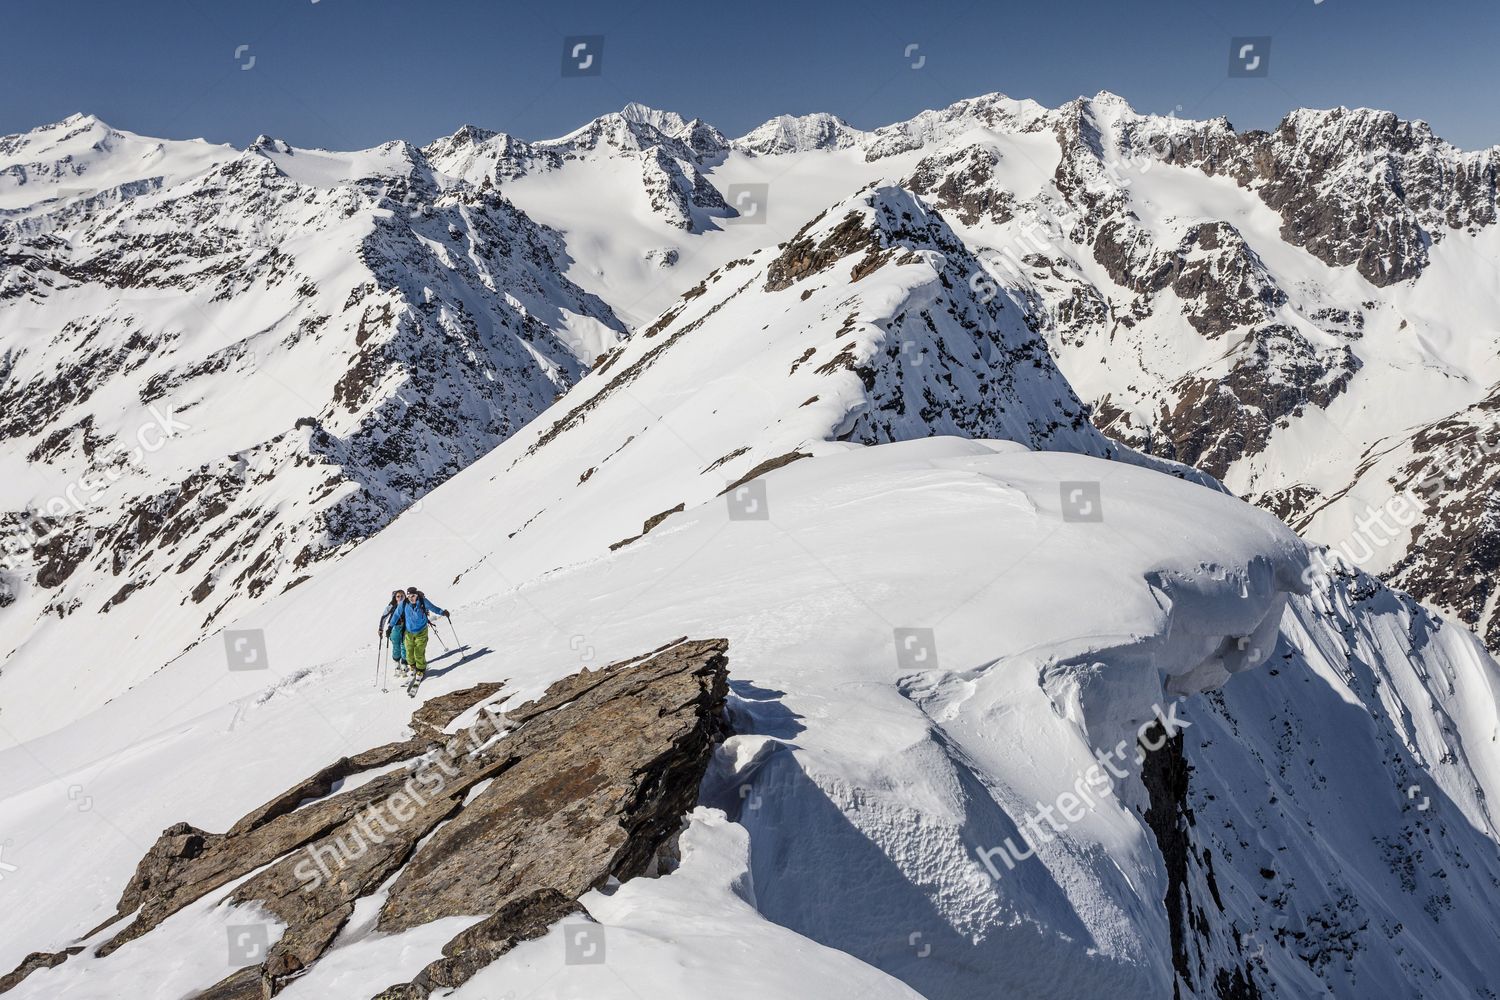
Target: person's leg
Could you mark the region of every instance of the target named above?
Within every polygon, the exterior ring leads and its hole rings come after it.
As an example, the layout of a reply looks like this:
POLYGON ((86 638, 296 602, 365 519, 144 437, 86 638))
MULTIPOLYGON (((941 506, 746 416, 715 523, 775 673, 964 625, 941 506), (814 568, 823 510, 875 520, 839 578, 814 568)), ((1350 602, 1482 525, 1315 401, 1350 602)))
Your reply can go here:
POLYGON ((403 648, 405 661, 409 669, 414 661, 414 646, 415 634, 410 632, 405 632, 403 638, 403 648))
POLYGON ((397 663, 402 663, 406 662, 404 638, 404 631, 392 630, 391 635, 391 651, 392 657, 397 663))
POLYGON ((429 629, 425 628, 415 633, 407 633, 406 640, 407 661, 410 668, 419 678, 425 675, 426 663, 426 650, 429 634, 429 629))

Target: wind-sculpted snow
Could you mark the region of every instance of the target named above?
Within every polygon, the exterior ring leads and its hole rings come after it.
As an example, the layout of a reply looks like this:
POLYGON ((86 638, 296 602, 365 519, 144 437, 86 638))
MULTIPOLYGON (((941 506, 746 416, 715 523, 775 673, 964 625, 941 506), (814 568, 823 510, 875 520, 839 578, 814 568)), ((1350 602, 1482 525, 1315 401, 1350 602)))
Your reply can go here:
MULTIPOLYGON (((235 943, 257 935, 311 967, 271 969, 283 997, 402 996, 469 977, 451 995, 841 997, 1483 998, 1500 978, 1491 900, 1499 881, 1495 662, 1467 630, 1493 624, 1495 266, 1491 153, 1459 154, 1416 125, 1370 112, 1296 113, 1272 135, 1142 114, 1107 93, 1052 109, 991 94, 866 133, 828 116, 776 120, 732 143, 706 123, 634 105, 559 139, 532 143, 470 127, 420 150, 400 142, 346 155, 260 140, 244 153, 198 144, 144 156, 139 140, 80 119, 1 143, 0 272, 9 469, 28 467, 0 529, 36 544, 0 578, 4 622, 46 620, 0 673, 7 727, 44 735, 0 751, 0 890, 29 904, 0 908, 0 967, 31 961, 16 996, 115 996, 122 981, 174 998, 192 983, 254 988, 235 943), (477 845, 463 869, 375 870, 332 909, 284 908, 275 865, 184 905, 102 958, 98 949, 127 925, 131 874, 169 824, 229 832, 288 806, 295 826, 390 779, 318 766, 424 738, 406 699, 382 690, 372 623, 387 587, 415 582, 457 615, 436 633, 427 706, 501 684, 519 704, 588 666, 635 656, 681 634, 726 636, 734 658, 724 739, 681 836, 681 865, 662 877, 605 883, 577 900, 547 893, 459 912, 505 853, 471 824, 436 825, 413 852, 477 845), (1462 619, 1448 622, 1360 569, 1400 580, 1462 619), (1240 502, 1205 471, 1328 547, 1312 550, 1272 515, 1240 502), (34 501, 50 494, 86 499, 50 515, 34 501)), ((543 794, 525 803, 532 824, 566 821, 543 794)))
POLYGON ((1183 753, 1193 769, 1181 806, 1188 821, 1185 910, 1197 927, 1182 950, 1205 988, 1217 968, 1238 967, 1257 984, 1277 983, 1283 996, 1488 996, 1497 978, 1488 944, 1500 930, 1500 919, 1486 902, 1500 883, 1500 854, 1491 807, 1500 771, 1494 740, 1499 670, 1474 637, 1365 575, 1340 573, 1308 599, 1294 601, 1282 644, 1253 684, 1233 684, 1184 710, 1198 725, 1187 732, 1183 753))
MULTIPOLYGON (((722 622, 755 649, 731 705, 737 735, 726 748, 718 779, 735 809, 799 809, 747 769, 754 754, 775 752, 811 775, 834 774, 868 800, 911 780, 909 804, 927 811, 948 779, 911 770, 909 745, 956 738, 959 723, 1001 689, 1020 717, 1053 718, 1035 736, 1084 752, 1086 730, 1100 739, 1164 701, 1160 672, 1198 677, 1209 663, 1229 671, 1243 655, 1234 638, 1248 636, 1279 607, 1280 587, 1299 582, 1302 546, 1275 522, 1218 492, 1121 463, 941 438, 805 459, 765 478, 769 520, 737 520, 728 497, 694 507, 601 563, 566 569, 516 593, 458 613, 467 641, 483 653, 438 682, 437 691, 498 679, 520 700, 560 664, 608 656, 626 636, 650 634, 672 615, 722 622), (1100 480, 1106 522, 1069 521, 1061 481, 1100 480), (1114 672, 1117 702, 1078 703, 1076 676, 1114 672), (584 623, 587 652, 545 622, 585 606, 599 609, 584 623), (934 628, 926 656, 910 659, 893 628, 934 628), (1161 663, 1129 650, 1162 637, 1161 663), (870 538, 887 539, 878 557, 863 551, 870 538), (498 659, 501 647, 528 653, 498 659), (1184 540, 1183 525, 1202 524, 1184 540)), ((327 610, 347 583, 322 575, 268 606, 262 626, 271 638, 272 673, 219 672, 222 681, 192 715, 305 667, 315 671, 296 691, 262 700, 227 736, 220 725, 195 725, 145 754, 126 755, 112 781, 168 781, 151 762, 164 752, 212 771, 212 757, 258 761, 241 791, 225 789, 224 807, 187 813, 196 827, 217 828, 300 779, 298 755, 252 747, 344 699, 336 717, 364 718, 365 746, 398 736, 401 720, 361 671, 321 661, 324 648, 351 642, 365 630, 327 610), (313 618, 330 623, 296 653, 275 641, 275 634, 300 635, 313 618)), ((71 731, 31 748, 67 771, 56 751, 93 758, 136 724, 127 720, 187 676, 202 676, 222 651, 204 646, 131 691, 92 722, 86 751, 71 731)), ((189 789, 149 796, 137 785, 143 804, 118 844, 96 853, 102 865, 181 816, 189 789)), ((760 830, 749 818, 751 881, 761 911, 802 933, 820 934, 779 910, 778 897, 797 881, 764 865, 760 830)), ((340 573, 364 574, 359 563, 399 549, 416 521, 403 520, 341 561, 340 573)), ((977 827, 972 844, 956 838, 942 878, 955 881, 974 869, 990 827, 977 827)), ((979 918, 1031 903, 1002 882, 969 902, 979 918)), ((470 493, 458 481, 430 495, 421 514, 447 521, 470 493)), ((158 933, 204 917, 186 910, 101 962, 148 955, 158 933)), ((100 782, 93 809, 113 818, 119 807, 100 782)), ((30 933, 26 950, 61 950, 68 936, 39 940, 30 933)), ((493 524, 471 543, 484 550, 505 540, 493 524)), ((318 724, 307 729, 308 753, 334 732, 318 724)), ((30 784, 26 767, 8 774, 12 797, 30 784)), ((107 916, 63 905, 57 911, 97 924, 107 916)), ((984 809, 996 833, 1004 807, 993 799, 984 809)), ((931 941, 946 941, 942 927, 923 923, 931 941)), ((459 477, 482 474, 499 452, 459 477)), ((438 561, 466 558, 457 544, 438 561)), ((316 966, 302 989, 316 989, 316 966)), ((871 890, 895 891, 883 878, 871 890)))

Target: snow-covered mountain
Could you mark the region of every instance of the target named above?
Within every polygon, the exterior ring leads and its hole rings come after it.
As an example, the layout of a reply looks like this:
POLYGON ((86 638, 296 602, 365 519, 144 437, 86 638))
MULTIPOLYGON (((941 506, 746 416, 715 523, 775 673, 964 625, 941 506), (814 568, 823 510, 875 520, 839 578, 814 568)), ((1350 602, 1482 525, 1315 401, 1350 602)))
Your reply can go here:
POLYGON ((1496 663, 1470 630, 1299 540, 1338 543, 1369 505, 1409 491, 1421 501, 1362 564, 1480 627, 1489 621, 1493 345, 1495 153, 1460 154, 1417 126, 1362 112, 1298 112, 1270 136, 1137 114, 1109 94, 1052 109, 991 94, 868 133, 828 116, 778 119, 733 142, 706 124, 634 105, 558 140, 526 142, 468 127, 437 143, 334 154, 263 139, 247 150, 146 140, 82 118, 0 141, 0 303, 10 546, 0 761, 0 894, 1 988, 18 997, 657 996, 1492 997, 1500 834, 1487 802, 1500 791, 1496 663), (415 582, 457 615, 439 628, 425 705, 381 689, 372 624, 390 588, 415 582), (375 822, 392 834, 310 890, 297 868, 375 822), (407 820, 391 794, 446 761, 456 782, 407 820), (1347 158, 1380 146, 1380 177, 1347 158), (482 733, 459 758, 444 740, 482 733))
MULTIPOLYGON (((1462 152, 1436 138, 1425 124, 1365 109, 1294 112, 1272 133, 1236 133, 1226 121, 1197 122, 1135 113, 1117 96, 1102 94, 1055 109, 991 94, 865 133, 829 115, 778 118, 725 146, 715 139, 688 149, 669 135, 686 124, 670 115, 666 132, 609 115, 578 133, 631 137, 588 146, 589 163, 548 160, 556 175, 542 178, 511 168, 513 139, 497 137, 480 171, 538 218, 570 234, 579 282, 612 302, 629 323, 645 325, 685 287, 772 237, 783 240, 821 206, 870 181, 897 177, 950 216, 957 231, 989 264, 992 279, 1031 299, 1034 325, 1045 331, 1062 367, 1112 437, 1199 466, 1333 547, 1353 542, 1360 521, 1393 501, 1390 485, 1357 480, 1372 457, 1481 403, 1496 383, 1496 206, 1500 151, 1462 152), (761 225, 709 218, 702 227, 684 226, 684 209, 661 210, 624 163, 638 146, 634 126, 724 192, 753 193, 761 225)), ((1495 590, 1482 528, 1425 504, 1426 545, 1403 539, 1360 565, 1396 580, 1489 636, 1495 590), (1489 581, 1477 591, 1435 580, 1445 573, 1423 554, 1433 547, 1462 558, 1461 574, 1489 581)), ((1420 455, 1425 465, 1467 464, 1461 455, 1420 455)))
POLYGON ((1495 647, 1496 586, 1488 495, 1495 469, 1489 437, 1455 439, 1442 428, 1475 425, 1500 377, 1500 227, 1494 225, 1500 189, 1500 149, 1462 152, 1433 135, 1428 125, 1365 109, 1292 112, 1273 133, 1236 133, 1228 123, 1142 114, 1107 92, 1053 109, 996 93, 864 133, 829 115, 776 118, 707 157, 706 177, 721 192, 752 196, 758 225, 725 218, 699 232, 685 232, 651 208, 637 179, 595 160, 562 165, 549 176, 491 176, 535 218, 566 233, 577 262, 570 274, 640 328, 716 267, 793 235, 809 216, 868 182, 898 181, 939 210, 987 267, 982 278, 1018 299, 1101 428, 1116 441, 1201 468, 1338 552, 1375 552, 1352 561, 1460 618, 1495 647), (1366 475, 1373 462, 1399 453, 1422 473, 1471 482, 1469 502, 1457 504, 1414 493, 1418 528, 1370 534, 1369 519, 1404 501, 1387 477, 1366 475))
POLYGON ((632 103, 618 113, 606 115, 557 140, 530 143, 466 125, 452 136, 435 141, 423 150, 435 169, 485 188, 530 175, 550 173, 572 163, 607 163, 610 174, 624 174, 630 187, 639 185, 652 213, 675 227, 695 233, 712 224, 711 220, 736 215, 703 171, 721 159, 729 146, 721 132, 699 120, 685 121, 679 115, 632 103))
POLYGON ((152 144, 85 118, 0 143, 0 237, 7 253, 0 281, 6 549, 3 699, 20 731, 45 722, 33 698, 85 709, 118 692, 255 602, 305 580, 312 566, 362 539, 542 411, 624 332, 608 306, 561 276, 567 253, 559 240, 502 198, 435 175, 418 151, 400 142, 350 155, 298 149, 264 138, 242 153, 198 143, 152 144), (135 654, 108 668, 80 653, 79 635, 98 634, 135 654))

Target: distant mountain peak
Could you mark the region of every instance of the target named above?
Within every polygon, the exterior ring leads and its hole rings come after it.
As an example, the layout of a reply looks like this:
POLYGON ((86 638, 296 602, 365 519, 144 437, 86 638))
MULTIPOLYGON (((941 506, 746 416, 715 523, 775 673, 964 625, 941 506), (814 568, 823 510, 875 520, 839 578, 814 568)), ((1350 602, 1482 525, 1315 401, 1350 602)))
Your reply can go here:
POLYGON ((95 115, 80 112, 70 115, 57 124, 62 126, 75 127, 92 125, 107 128, 110 127, 95 115))
POLYGON ((819 112, 802 115, 781 115, 769 120, 735 141, 733 147, 748 152, 765 155, 826 149, 841 149, 856 145, 865 134, 835 115, 819 112))
POLYGON ((618 114, 628 123, 648 125, 667 135, 675 135, 688 125, 687 120, 675 112, 654 109, 642 103, 633 101, 626 104, 618 114))
POLYGON ((475 145, 486 142, 500 134, 498 132, 466 123, 450 136, 452 143, 459 144, 475 145))
POLYGON ((276 138, 262 133, 247 148, 247 152, 266 153, 276 153, 286 155, 292 155, 294 151, 293 147, 283 139, 276 138))

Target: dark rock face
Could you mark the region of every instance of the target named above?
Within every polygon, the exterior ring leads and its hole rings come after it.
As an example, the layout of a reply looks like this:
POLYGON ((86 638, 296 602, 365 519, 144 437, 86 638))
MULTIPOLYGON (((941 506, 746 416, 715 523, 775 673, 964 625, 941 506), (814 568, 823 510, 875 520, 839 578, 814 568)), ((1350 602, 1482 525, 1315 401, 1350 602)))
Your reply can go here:
POLYGON ((1235 459, 1263 451, 1277 422, 1310 406, 1325 408, 1345 389, 1360 363, 1347 346, 1319 352, 1296 330, 1280 323, 1254 328, 1232 355, 1234 365, 1222 379, 1186 378, 1173 387, 1179 401, 1158 425, 1164 440, 1160 451, 1222 479, 1235 459))
POLYGON ((1413 278, 1426 268, 1429 244, 1442 239, 1446 230, 1475 229, 1495 223, 1500 162, 1493 151, 1462 153, 1438 139, 1424 122, 1405 121, 1388 112, 1337 108, 1330 111, 1299 111, 1287 116, 1275 131, 1236 133, 1224 122, 1215 123, 1190 137, 1174 137, 1168 161, 1235 178, 1283 217, 1282 236, 1333 266, 1352 265, 1373 284, 1383 286, 1413 278))
POLYGON ((27 956, 17 968, 10 973, 0 978, 0 994, 13 988, 35 971, 56 967, 68 958, 81 952, 83 948, 75 946, 55 953, 36 952, 27 956))
POLYGON ((1003 224, 1013 218, 1015 200, 1013 194, 993 182, 994 167, 998 159, 998 153, 980 146, 971 146, 953 153, 933 155, 922 160, 904 186, 916 193, 929 197, 939 209, 956 217, 968 226, 986 219, 1003 224))
POLYGON ((1392 584, 1456 616, 1476 632, 1491 650, 1500 649, 1500 615, 1491 605, 1500 574, 1500 464, 1495 459, 1500 450, 1494 423, 1500 404, 1500 386, 1494 386, 1482 401, 1451 417, 1419 430, 1410 440, 1414 455, 1400 470, 1394 485, 1422 510, 1406 553, 1387 575, 1392 584))
POLYGON ((1221 1000, 1257 1000, 1261 995, 1250 963, 1215 968, 1210 953, 1212 940, 1226 936, 1222 916, 1223 907, 1215 882, 1211 853, 1199 848, 1193 829, 1197 821, 1187 799, 1192 769, 1184 755, 1184 736, 1168 734, 1159 722, 1141 736, 1142 779, 1150 798, 1145 818, 1161 852, 1169 880, 1164 904, 1169 926, 1175 977, 1173 999, 1180 997, 1185 986, 1198 996, 1212 995, 1221 1000))
POLYGON ((720 215, 728 215, 732 212, 718 190, 693 164, 675 158, 658 146, 642 154, 642 183, 653 211, 661 215, 675 227, 691 232, 701 229, 692 211, 696 208, 713 211, 720 215))
POLYGON ((457 988, 486 966, 521 942, 544 936, 551 926, 568 916, 587 913, 581 905, 556 889, 548 888, 524 894, 503 905, 491 916, 460 933, 443 950, 444 958, 430 964, 410 983, 399 984, 382 991, 373 1000, 423 1000, 436 991, 457 988))
MULTIPOLYGON (((1168 287, 1183 301, 1183 315, 1193 327, 1209 339, 1238 328, 1271 319, 1288 297, 1275 283, 1260 260, 1233 225, 1223 222, 1200 224, 1185 235, 1177 247, 1166 253, 1156 248, 1148 235, 1126 217, 1101 225, 1093 247, 1095 259, 1105 267, 1114 281, 1147 299, 1168 287)), ((1146 309, 1150 302, 1140 302, 1136 308, 1146 309)))
POLYGON ((792 238, 767 270, 766 291, 780 291, 823 271, 849 256, 864 251, 866 261, 873 259, 883 249, 879 234, 857 213, 852 211, 820 241, 811 236, 814 227, 823 219, 822 214, 805 226, 792 238))
MULTIPOLYGON (((519 941, 540 935, 561 916, 578 912, 577 897, 611 878, 626 879, 653 872, 694 803, 713 748, 722 736, 727 641, 680 639, 641 657, 562 679, 535 701, 501 714, 491 702, 500 685, 482 684, 427 703, 412 718, 413 737, 337 761, 243 817, 225 834, 212 834, 182 823, 165 830, 129 881, 112 922, 139 910, 134 920, 96 951, 100 958, 150 931, 184 906, 257 869, 262 869, 233 893, 233 903, 257 903, 287 926, 260 966, 239 970, 198 995, 215 1000, 270 997, 319 959, 352 914, 355 902, 395 877, 377 923, 382 931, 400 931, 451 915, 485 916, 454 939, 417 979, 382 992, 385 998, 425 997, 434 989, 456 986, 519 941), (342 779, 400 762, 405 764, 349 791, 330 794, 342 779), (472 706, 481 705, 478 721, 451 736, 443 728, 472 706)), ((5 979, 6 989, 37 969, 59 964, 67 956, 38 953, 5 979)))

